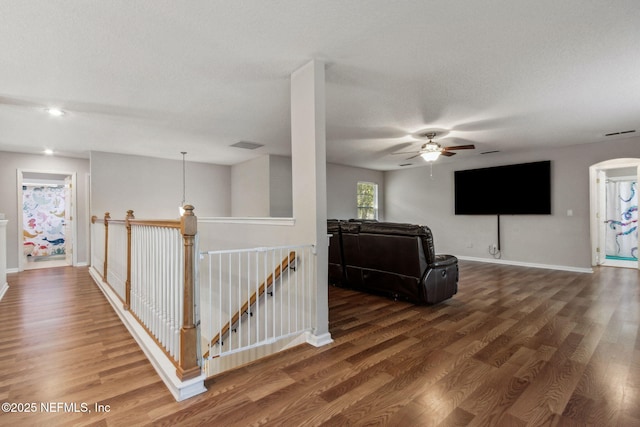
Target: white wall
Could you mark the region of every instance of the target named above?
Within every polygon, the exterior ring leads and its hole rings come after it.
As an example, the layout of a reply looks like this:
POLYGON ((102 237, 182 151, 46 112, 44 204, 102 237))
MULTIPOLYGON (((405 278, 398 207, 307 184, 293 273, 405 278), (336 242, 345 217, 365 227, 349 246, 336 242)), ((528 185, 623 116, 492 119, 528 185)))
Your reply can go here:
POLYGON ((270 205, 270 217, 287 217, 289 218, 293 216, 292 187, 292 161, 290 157, 270 155, 269 158, 269 183, 270 205))
POLYGON ((266 155, 232 166, 231 181, 232 217, 282 217, 289 218, 293 217, 292 192, 292 169, 290 157, 270 155, 266 155))
POLYGON ((22 236, 18 231, 18 209, 22 209, 17 200, 17 170, 38 171, 56 173, 62 173, 77 172, 77 237, 75 247, 77 258, 77 262, 81 264, 88 263, 88 249, 89 217, 88 204, 89 194, 87 185, 89 170, 89 161, 85 159, 70 158, 55 156, 36 155, 7 152, 0 152, 0 212, 4 212, 9 223, 7 229, 7 269, 12 270, 17 269, 22 251, 21 245, 22 236))
POLYGON ((436 252, 468 257, 493 258, 488 253, 488 246, 497 242, 496 216, 454 216, 454 171, 459 170, 545 160, 551 160, 552 194, 552 215, 501 216, 501 235, 502 259, 509 261, 588 269, 591 265, 589 215, 589 166, 605 160, 624 157, 637 157, 640 152, 640 138, 628 138, 606 143, 598 143, 509 154, 498 154, 479 156, 466 160, 454 158, 446 162, 436 162, 433 167, 433 180, 429 175, 429 167, 425 167, 385 172, 385 216, 388 221, 417 223, 429 226, 434 234, 436 252), (567 210, 572 210, 573 216, 567 216, 567 210))
MULTIPOLYGON (((232 217, 274 217, 289 218, 293 216, 292 193, 292 174, 291 157, 266 155, 261 157, 232 166, 232 217)), ((327 164, 327 218, 347 219, 357 217, 356 194, 358 181, 378 183, 379 219, 384 220, 384 173, 380 171, 334 164, 327 164)))
MULTIPOLYGON (((178 208, 182 199, 182 160, 170 160, 147 157, 95 152, 91 152, 91 214, 102 218, 105 212, 110 212, 113 219, 124 219, 127 210, 132 209, 137 219, 171 219, 180 217, 178 208)), ((197 216, 229 216, 231 212, 231 167, 193 162, 186 162, 186 202, 193 205, 197 216)))
POLYGON ((359 181, 370 182, 378 184, 379 220, 385 220, 385 191, 384 172, 366 169, 333 164, 327 164, 327 214, 328 218, 337 219, 357 218, 357 201, 356 197, 357 189, 357 184, 359 181))
POLYGON ((235 165, 231 166, 231 216, 238 217, 270 217, 270 205, 269 160, 269 156, 263 156, 235 165))

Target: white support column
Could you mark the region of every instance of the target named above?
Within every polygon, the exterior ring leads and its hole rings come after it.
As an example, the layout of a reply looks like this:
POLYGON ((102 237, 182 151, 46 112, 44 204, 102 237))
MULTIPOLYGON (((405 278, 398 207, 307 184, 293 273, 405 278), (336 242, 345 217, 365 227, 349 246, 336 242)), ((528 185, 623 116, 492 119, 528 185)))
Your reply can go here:
POLYGON ((6 228, 8 221, 4 219, 4 214, 0 214, 0 280, 0 301, 4 295, 9 287, 6 278, 6 259, 7 255, 6 238, 6 228))
POLYGON ((315 242, 316 248, 317 281, 314 313, 315 317, 314 333, 307 340, 312 344, 318 346, 332 342, 328 327, 328 281, 327 277, 328 255, 326 228, 326 140, 325 117, 325 67, 324 62, 313 60, 291 74, 291 114, 293 215, 296 221, 297 235, 303 240, 299 243, 315 242))

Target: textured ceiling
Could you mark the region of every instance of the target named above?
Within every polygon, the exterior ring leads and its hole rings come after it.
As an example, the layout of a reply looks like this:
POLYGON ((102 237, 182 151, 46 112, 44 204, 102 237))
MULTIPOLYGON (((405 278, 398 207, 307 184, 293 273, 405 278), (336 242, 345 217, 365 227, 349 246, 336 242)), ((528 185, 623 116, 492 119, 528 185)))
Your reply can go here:
POLYGON ((509 151, 603 141, 605 133, 637 128, 640 134, 640 5, 637 0, 600 2, 579 0, 499 1, 396 1, 380 0, 320 1, 180 1, 4 0, 0 1, 0 151, 39 153, 47 147, 62 155, 85 157, 93 150, 181 159, 180 151, 187 151, 189 160, 231 165, 267 153, 285 155, 290 153, 289 74, 313 58, 326 62, 327 132, 327 158, 330 162, 383 170, 395 169, 408 158, 391 152, 417 150, 422 144, 410 135, 424 128, 444 130, 436 140, 445 146, 473 143, 478 147, 438 161, 451 162, 491 150, 509 151), (254 152, 228 146, 240 140, 265 144, 254 152), (55 104, 68 112, 62 119, 48 116, 42 109, 55 104))

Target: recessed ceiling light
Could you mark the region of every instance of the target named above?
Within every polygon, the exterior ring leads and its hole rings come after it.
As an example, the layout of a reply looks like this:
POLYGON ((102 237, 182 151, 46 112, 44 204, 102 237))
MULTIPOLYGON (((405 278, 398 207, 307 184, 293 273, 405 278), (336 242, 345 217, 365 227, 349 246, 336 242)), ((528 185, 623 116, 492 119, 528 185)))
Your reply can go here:
POLYGON ((47 108, 46 111, 52 116, 56 117, 60 117, 64 115, 65 113, 64 111, 58 108, 53 107, 51 108, 47 108))
POLYGON ((53 150, 51 149, 45 149, 44 152, 45 155, 53 155, 53 150))

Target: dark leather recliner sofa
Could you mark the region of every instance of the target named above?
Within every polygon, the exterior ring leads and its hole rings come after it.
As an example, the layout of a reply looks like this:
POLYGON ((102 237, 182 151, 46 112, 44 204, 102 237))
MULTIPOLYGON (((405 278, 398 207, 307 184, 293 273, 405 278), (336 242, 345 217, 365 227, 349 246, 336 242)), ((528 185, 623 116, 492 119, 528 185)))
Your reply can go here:
POLYGON ((434 304, 452 297, 457 292, 458 278, 458 265, 457 258, 451 255, 435 255, 432 232, 428 227, 410 224, 379 222, 366 222, 329 220, 327 226, 328 233, 332 235, 329 245, 329 283, 336 285, 389 296, 398 299, 403 299, 419 304, 434 304))

